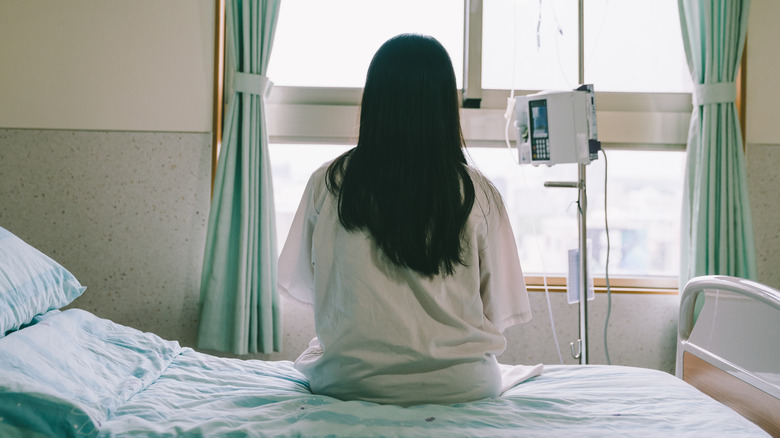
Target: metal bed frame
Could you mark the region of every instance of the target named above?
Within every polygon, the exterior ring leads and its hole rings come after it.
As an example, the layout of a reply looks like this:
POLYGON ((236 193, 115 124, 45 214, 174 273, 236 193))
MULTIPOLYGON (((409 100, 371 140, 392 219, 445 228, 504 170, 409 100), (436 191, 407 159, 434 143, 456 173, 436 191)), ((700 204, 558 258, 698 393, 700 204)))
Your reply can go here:
MULTIPOLYGON (((701 276, 693 279, 687 283, 682 293, 678 326, 678 335, 676 365, 676 375, 722 403, 727 405, 764 429, 775 437, 780 437, 780 385, 767 379, 760 374, 710 351, 706 348, 693 342, 690 338, 695 322, 695 306, 697 297, 704 292, 712 291, 727 292, 756 301, 778 311, 780 316, 780 291, 754 281, 728 276, 701 276)), ((762 348, 772 348, 777 354, 780 362, 780 345, 762 348)), ((744 341, 755 343, 756 338, 744 341)), ((780 317, 777 325, 780 330, 780 317)))

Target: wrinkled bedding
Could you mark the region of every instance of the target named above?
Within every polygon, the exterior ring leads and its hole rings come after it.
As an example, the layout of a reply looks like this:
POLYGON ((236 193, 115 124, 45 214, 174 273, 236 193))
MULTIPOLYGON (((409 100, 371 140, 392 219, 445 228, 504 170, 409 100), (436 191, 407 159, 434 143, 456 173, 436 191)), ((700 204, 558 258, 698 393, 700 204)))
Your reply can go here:
POLYGON ((655 370, 616 366, 546 366, 543 374, 508 390, 498 398, 453 405, 424 405, 405 408, 357 401, 346 402, 310 393, 306 379, 287 361, 238 360, 207 355, 146 333, 102 319, 82 310, 53 311, 37 319, 34 324, 0 339, 0 436, 84 436, 97 437, 152 436, 348 437, 353 436, 482 436, 486 437, 509 436, 642 436, 741 437, 768 436, 761 429, 674 376, 655 370))

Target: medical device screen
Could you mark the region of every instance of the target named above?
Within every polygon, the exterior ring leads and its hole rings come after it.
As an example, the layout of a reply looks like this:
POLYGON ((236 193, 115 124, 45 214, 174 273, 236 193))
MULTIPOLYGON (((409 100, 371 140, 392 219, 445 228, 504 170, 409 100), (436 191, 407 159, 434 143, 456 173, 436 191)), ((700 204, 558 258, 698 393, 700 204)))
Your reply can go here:
POLYGON ((547 99, 529 100, 530 127, 531 125, 530 140, 532 160, 550 160, 549 139, 548 127, 547 106, 547 99))

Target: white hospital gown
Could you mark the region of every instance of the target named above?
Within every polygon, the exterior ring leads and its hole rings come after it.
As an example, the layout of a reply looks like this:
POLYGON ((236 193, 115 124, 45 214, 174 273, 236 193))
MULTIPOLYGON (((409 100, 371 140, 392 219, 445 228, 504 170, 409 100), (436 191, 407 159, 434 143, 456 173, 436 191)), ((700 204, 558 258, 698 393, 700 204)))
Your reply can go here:
POLYGON ((342 399, 404 405, 431 403, 447 404, 497 396, 502 390, 501 372, 496 359, 505 349, 506 341, 502 333, 508 327, 531 319, 527 293, 510 224, 503 205, 498 205, 483 191, 483 177, 471 171, 477 197, 464 233, 464 265, 456 265, 454 275, 426 278, 411 270, 392 265, 366 232, 345 230, 339 221, 336 198, 326 189, 326 165, 316 171, 309 180, 279 260, 278 283, 281 294, 314 306, 316 336, 294 364, 309 379, 312 392, 342 399))

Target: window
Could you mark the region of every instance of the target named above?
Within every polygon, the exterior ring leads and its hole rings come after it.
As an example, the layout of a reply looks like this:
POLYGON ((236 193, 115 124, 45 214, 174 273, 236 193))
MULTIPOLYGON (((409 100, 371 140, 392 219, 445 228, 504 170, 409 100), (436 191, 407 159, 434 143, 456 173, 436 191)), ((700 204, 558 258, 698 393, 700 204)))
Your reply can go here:
POLYGON ((339 145, 309 144, 271 144, 269 150, 274 182, 274 196, 276 211, 276 220, 278 249, 280 253, 285 241, 310 175, 325 162, 333 159, 349 149, 349 146, 339 145))
MULTIPOLYGON (((457 70, 478 68, 481 74, 480 107, 462 109, 462 122, 470 159, 502 192, 512 221, 525 274, 566 275, 568 249, 577 248, 576 190, 543 187, 543 181, 576 179, 576 165, 546 167, 518 166, 504 141, 504 109, 511 90, 526 93, 546 89, 571 89, 577 85, 578 55, 577 2, 569 0, 483 0, 479 35, 472 34, 466 25, 474 6, 450 0, 418 2, 374 1, 369 9, 361 0, 325 2, 286 0, 282 6, 269 72, 275 86, 269 100, 269 125, 276 195, 280 249, 310 172, 355 144, 360 91, 371 56, 386 38, 405 31, 433 34, 449 50, 457 70), (464 56, 465 39, 480 37, 483 49, 476 63, 464 56)), ((638 280, 639 284, 676 286, 679 252, 679 227, 685 141, 691 112, 690 83, 683 53, 676 0, 585 0, 585 81, 595 85, 599 134, 609 161, 608 216, 611 248, 609 274, 638 280), (657 277, 668 278, 659 284, 657 277)), ((592 253, 591 272, 596 277, 604 274, 606 243, 604 216, 604 161, 602 155, 588 167, 588 236, 592 253)))
POLYGON ((463 19, 464 9, 461 2, 449 0, 405 0, 383 1, 348 0, 286 0, 281 4, 268 75, 277 85, 315 87, 351 87, 360 88, 364 85, 366 72, 371 59, 380 45, 392 36, 402 33, 422 33, 434 36, 445 46, 455 66, 459 86, 462 78, 463 52, 463 19))
MULTIPOLYGON (((604 275, 606 259, 606 224, 610 227, 610 275, 653 276, 676 276, 679 262, 679 211, 684 160, 684 153, 680 151, 638 151, 612 150, 606 152, 608 165, 607 224, 604 219, 604 188, 605 168, 602 156, 587 167, 588 227, 589 248, 592 252, 589 268, 593 275, 604 275)), ((566 275, 568 268, 567 251, 578 247, 577 189, 544 187, 544 181, 577 181, 577 166, 572 164, 557 165, 552 167, 518 166, 506 148, 469 148, 468 153, 475 166, 491 179, 502 195, 513 227, 524 272, 529 274, 566 275)))
POLYGON ((601 91, 630 92, 692 92, 692 82, 685 58, 678 13, 678 2, 674 0, 647 1, 637 0, 610 1, 606 0, 588 0, 585 12, 585 82, 598 84, 601 91))
POLYGON ((576 87, 578 73, 577 4, 570 0, 537 1, 495 0, 485 0, 483 10, 482 87, 486 89, 505 89, 520 88, 528 90, 561 89, 572 89, 576 87))
MULTIPOLYGON (((586 0, 584 6, 584 64, 585 82, 595 84, 597 91, 636 92, 690 92, 692 88, 683 48, 676 0, 623 0, 619 1, 599 0, 586 0)), ((574 89, 578 83, 578 10, 576 2, 569 0, 485 0, 483 15, 482 87, 488 89, 504 89, 519 88, 527 90, 558 89, 574 89)))

